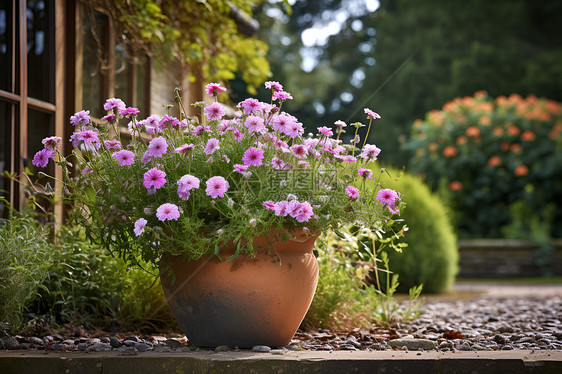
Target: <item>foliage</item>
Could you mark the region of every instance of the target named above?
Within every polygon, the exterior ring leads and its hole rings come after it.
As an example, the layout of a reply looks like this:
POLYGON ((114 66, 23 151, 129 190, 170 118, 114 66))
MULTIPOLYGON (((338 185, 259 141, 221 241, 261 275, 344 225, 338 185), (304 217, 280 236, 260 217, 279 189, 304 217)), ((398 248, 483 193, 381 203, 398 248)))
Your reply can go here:
MULTIPOLYGON (((393 273, 391 286, 390 279, 385 289, 378 281, 380 275, 390 273, 388 259, 385 252, 374 253, 362 243, 366 240, 378 242, 381 249, 386 246, 400 251, 405 245, 394 242, 402 236, 403 231, 384 233, 379 232, 380 237, 366 230, 358 230, 348 225, 337 232, 330 231, 324 234, 316 241, 315 250, 318 255, 320 270, 319 282, 314 298, 303 323, 305 327, 341 328, 347 326, 368 326, 373 322, 388 326, 400 321, 410 321, 416 319, 421 313, 419 309, 421 305, 419 298, 423 285, 410 288, 410 300, 406 303, 399 302, 394 296, 398 282, 398 275, 393 273)), ((400 221, 392 224, 400 226, 400 221)))
MULTIPOLYGON (((44 140, 45 148, 35 155, 33 164, 45 167, 53 156, 65 172, 70 198, 83 212, 82 224, 91 238, 111 250, 128 263, 135 264, 140 259, 149 263, 158 263, 161 253, 165 251, 192 259, 208 254, 220 255, 219 251, 225 246, 237 249, 234 255, 255 253, 251 238, 269 233, 273 227, 283 234, 297 228, 312 233, 350 222, 377 230, 383 230, 387 219, 400 209, 398 193, 388 190, 390 197, 383 201, 378 195, 382 182, 360 172, 381 152, 377 147, 363 143, 342 144, 329 128, 318 128, 318 134, 304 138, 301 122, 280 109, 288 95, 277 82, 267 82, 272 86, 273 102, 279 97, 280 104, 274 105, 247 99, 240 103, 241 115, 231 120, 222 120, 226 110, 218 102, 203 104, 205 115, 200 125, 198 117, 173 118, 152 116, 142 121, 137 120, 138 109, 127 108, 120 99, 108 99, 104 108, 110 111, 103 124, 93 124, 85 111, 78 112, 70 120, 77 128, 71 139, 76 148, 72 160, 80 170, 75 177, 69 178, 70 162, 60 154, 57 147, 63 139, 52 137, 44 140), (120 120, 130 120, 132 139, 126 147, 116 130, 120 120)), ((215 97, 224 88, 216 84, 208 84, 207 91, 215 97)), ((369 127, 378 114, 369 111, 369 127)), ((364 125, 355 123, 357 129, 364 125)))
POLYGON ((207 0, 203 1, 187 0, 177 1, 173 0, 136 0, 123 2, 118 0, 85 0, 89 5, 103 9, 111 14, 112 19, 122 37, 120 41, 133 50, 140 50, 158 60, 166 62, 172 59, 180 59, 189 67, 191 79, 226 81, 232 79, 239 73, 252 91, 270 75, 269 65, 265 57, 268 45, 256 38, 250 37, 241 32, 233 14, 233 6, 251 19, 252 8, 256 2, 252 0, 207 0))
POLYGON ((13 212, 9 220, 1 220, 0 225, 0 322, 5 322, 14 333, 20 328, 22 321, 22 314, 24 303, 35 295, 40 285, 47 275, 47 269, 51 265, 53 248, 48 242, 50 226, 41 226, 33 217, 30 211, 25 211, 20 214, 13 212))
POLYGON ((407 173, 403 173, 391 168, 386 168, 390 175, 394 177, 387 180, 388 185, 399 190, 404 194, 403 199, 407 207, 400 216, 408 223, 409 230, 405 235, 403 240, 407 245, 407 249, 402 254, 392 250, 386 251, 389 258, 389 265, 393 272, 399 275, 401 284, 397 290, 404 292, 411 287, 422 284, 425 292, 438 293, 451 287, 453 283, 458 270, 458 260, 459 256, 455 233, 450 221, 449 215, 441 199, 436 195, 431 193, 429 189, 419 178, 407 173))
POLYGON ((461 237, 501 237, 503 225, 515 225, 520 234, 528 237, 541 226, 551 227, 547 235, 562 237, 562 211, 553 211, 552 205, 562 197, 562 109, 559 103, 530 95, 526 98, 516 95, 494 99, 483 92, 477 92, 474 96, 456 99, 444 105, 442 110, 435 110, 428 113, 424 121, 416 121, 406 147, 417 152, 411 163, 411 170, 422 175, 435 188, 439 188, 449 196, 456 214, 456 223, 461 237), (528 207, 528 213, 522 222, 513 204, 521 204, 528 207))
MULTIPOLYGON (((528 0, 504 1, 381 0, 379 9, 371 13, 364 7, 366 2, 358 0, 321 0, 313 2, 296 2, 292 7, 293 15, 287 18, 274 10, 259 14, 263 37, 270 44, 269 58, 274 76, 287 83, 287 88, 302 94, 288 109, 305 123, 332 123, 337 119, 356 121, 363 105, 382 109, 384 131, 372 132, 369 141, 384 149, 393 149, 385 160, 399 167, 407 164, 411 154, 398 146, 409 134, 410 124, 426 112, 457 96, 469 95, 478 90, 487 90, 492 96, 507 95, 517 92, 523 95, 533 94, 562 101, 562 41, 561 2, 528 0), (336 21, 341 27, 340 32, 311 47, 304 47, 301 37, 309 27, 324 27, 336 21), (318 62, 312 70, 303 70, 301 63, 312 56, 318 62)), ((336 28, 332 25, 330 29, 321 29, 325 33, 336 28)))

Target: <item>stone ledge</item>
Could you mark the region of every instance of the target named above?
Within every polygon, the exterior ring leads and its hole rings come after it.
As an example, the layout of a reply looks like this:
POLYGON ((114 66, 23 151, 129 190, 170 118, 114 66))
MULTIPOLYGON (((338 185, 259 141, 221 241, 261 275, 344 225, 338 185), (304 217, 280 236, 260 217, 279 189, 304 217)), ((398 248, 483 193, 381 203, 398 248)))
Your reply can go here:
POLYGON ((161 373, 289 373, 394 373, 502 373, 562 373, 562 351, 487 351, 465 352, 366 351, 347 352, 343 351, 323 352, 316 351, 288 352, 283 355, 276 355, 243 351, 235 352, 217 352, 205 351, 185 353, 159 353, 149 352, 126 356, 114 352, 94 353, 84 353, 78 352, 58 353, 39 351, 1 351, 0 356, 0 370, 3 374, 38 373, 44 374, 59 373, 104 373, 135 374, 148 372, 161 373))

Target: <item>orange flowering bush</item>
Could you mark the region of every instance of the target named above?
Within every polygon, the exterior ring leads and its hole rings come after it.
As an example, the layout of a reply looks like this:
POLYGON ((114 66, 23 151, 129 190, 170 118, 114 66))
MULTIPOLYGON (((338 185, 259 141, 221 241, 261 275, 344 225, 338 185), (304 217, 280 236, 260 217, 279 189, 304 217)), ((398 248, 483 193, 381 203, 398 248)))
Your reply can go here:
POLYGON ((457 98, 445 104, 441 110, 432 110, 426 114, 425 120, 417 120, 413 126, 411 138, 404 145, 414 153, 410 166, 412 172, 420 174, 434 189, 440 189, 450 198, 460 237, 499 237, 503 226, 512 224, 513 218, 510 214, 510 206, 517 201, 525 203, 541 223, 551 223, 550 236, 562 237, 562 213, 560 209, 552 209, 556 201, 562 201, 562 106, 558 102, 538 98, 531 95, 525 98, 515 94, 508 97, 501 96, 493 99, 482 90, 469 97, 457 98), (553 216, 547 213, 555 211, 553 216))

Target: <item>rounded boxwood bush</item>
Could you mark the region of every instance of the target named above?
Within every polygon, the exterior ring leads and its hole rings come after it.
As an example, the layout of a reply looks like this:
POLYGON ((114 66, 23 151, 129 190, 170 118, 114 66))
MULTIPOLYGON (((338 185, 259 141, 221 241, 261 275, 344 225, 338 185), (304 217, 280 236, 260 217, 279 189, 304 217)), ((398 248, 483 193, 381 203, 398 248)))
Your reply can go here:
MULTIPOLYGON (((406 206, 401 212, 400 218, 403 218, 409 229, 402 241, 409 245, 400 253, 388 248, 390 271, 399 274, 400 285, 397 291, 406 292, 409 288, 423 283, 423 292, 438 293, 451 287, 458 271, 458 250, 455 233, 445 207, 439 198, 417 177, 408 173, 402 173, 394 169, 385 168, 393 178, 383 177, 385 187, 399 191, 406 206)), ((373 169, 376 175, 379 169, 373 169)))

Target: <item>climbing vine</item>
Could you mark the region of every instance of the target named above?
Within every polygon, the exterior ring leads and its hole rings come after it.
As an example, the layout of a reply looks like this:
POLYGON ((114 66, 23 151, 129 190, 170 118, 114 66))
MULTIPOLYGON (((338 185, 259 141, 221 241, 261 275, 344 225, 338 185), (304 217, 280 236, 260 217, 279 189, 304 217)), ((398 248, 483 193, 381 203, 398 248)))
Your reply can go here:
POLYGON ((190 67, 190 80, 199 78, 203 80, 226 81, 233 79, 238 74, 248 85, 249 91, 254 91, 256 87, 265 81, 270 74, 269 64, 266 59, 267 45, 262 41, 242 33, 239 29, 234 11, 251 17, 252 6, 264 0, 95 0, 82 0, 90 6, 106 10, 112 18, 117 31, 123 38, 119 40, 135 53, 141 51, 158 61, 165 62, 178 59, 190 67))

